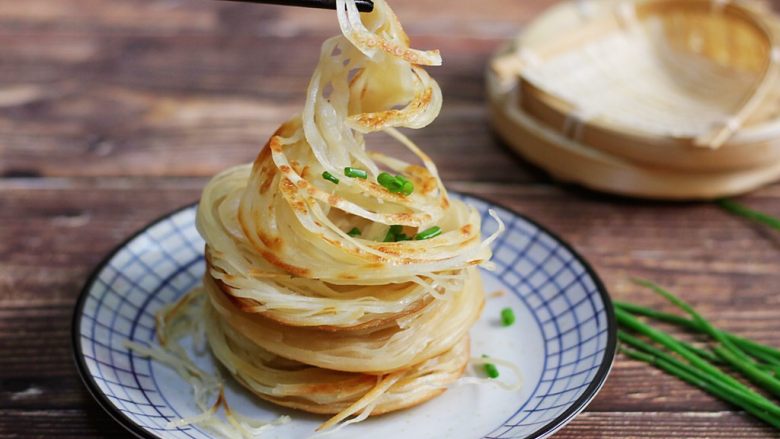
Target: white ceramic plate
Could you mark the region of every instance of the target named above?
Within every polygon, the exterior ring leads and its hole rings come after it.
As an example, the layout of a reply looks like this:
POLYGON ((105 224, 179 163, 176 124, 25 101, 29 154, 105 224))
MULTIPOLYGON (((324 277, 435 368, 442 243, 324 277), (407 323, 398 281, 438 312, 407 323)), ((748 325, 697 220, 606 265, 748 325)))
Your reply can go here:
MULTIPOLYGON (((490 384, 466 384, 453 386, 441 396, 415 408, 366 420, 331 435, 340 438, 385 438, 424 439, 439 438, 460 439, 539 438, 551 435, 584 409, 603 384, 611 368, 616 346, 616 328, 609 296, 592 268, 567 244, 536 223, 516 213, 475 197, 452 194, 474 205, 483 215, 483 235, 493 232, 497 224, 487 214, 488 208, 496 211, 508 227, 494 245, 495 272, 482 271, 488 299, 481 319, 472 330, 472 356, 484 354, 512 361, 522 369, 524 385, 521 391, 510 392, 490 384), (500 326, 499 311, 506 306, 514 308, 518 321, 510 327, 500 326), (496 290, 507 293, 493 298, 496 290)), ((127 351, 122 342, 129 339, 142 343, 154 343, 154 315, 161 306, 172 301, 198 283, 204 269, 203 243, 194 226, 195 206, 188 206, 153 222, 118 247, 91 275, 78 301, 73 320, 74 353, 79 372, 91 394, 110 415, 138 437, 191 438, 210 437, 208 432, 195 426, 168 428, 169 421, 198 414, 189 385, 165 366, 127 351)), ((267 432, 262 438, 296 439, 309 437, 325 418, 271 405, 252 396, 239 385, 229 381, 227 395, 231 407, 242 414, 269 420, 283 414, 291 415, 293 422, 267 432)), ((208 354, 194 357, 203 369, 213 369, 216 361, 208 354)), ((506 369, 500 378, 510 381, 516 378, 506 369)), ((478 375, 479 370, 469 370, 469 374, 478 375)))

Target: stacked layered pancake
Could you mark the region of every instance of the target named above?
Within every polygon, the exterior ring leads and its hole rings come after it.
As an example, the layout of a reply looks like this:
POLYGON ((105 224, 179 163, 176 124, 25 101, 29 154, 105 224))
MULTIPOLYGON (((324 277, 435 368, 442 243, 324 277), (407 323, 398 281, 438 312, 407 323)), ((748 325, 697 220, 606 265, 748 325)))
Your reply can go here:
POLYGON ((491 238, 481 241, 479 212, 462 202, 449 198, 430 159, 394 127, 422 128, 431 122, 441 109, 440 88, 420 66, 440 64, 439 52, 414 50, 393 13, 382 0, 375 1, 374 13, 360 15, 352 1, 338 0, 338 16, 343 34, 323 43, 320 60, 309 85, 304 111, 279 127, 252 165, 234 167, 215 177, 205 188, 198 210, 197 225, 206 242, 207 271, 203 281, 208 300, 204 317, 211 350, 233 376, 256 395, 275 404, 335 416, 323 425, 325 429, 356 414, 356 419, 413 406, 436 396, 462 375, 469 358, 468 331, 480 314, 484 300, 478 266, 489 264, 491 238), (385 130, 420 159, 418 165, 367 150, 363 134, 385 130), (403 191, 386 182, 405 183, 403 191))

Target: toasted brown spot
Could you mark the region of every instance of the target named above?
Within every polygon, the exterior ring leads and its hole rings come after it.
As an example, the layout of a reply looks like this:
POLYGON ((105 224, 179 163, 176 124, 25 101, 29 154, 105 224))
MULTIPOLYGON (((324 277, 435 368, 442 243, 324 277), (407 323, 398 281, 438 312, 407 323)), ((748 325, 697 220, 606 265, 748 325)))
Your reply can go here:
POLYGON ((275 178, 276 174, 276 169, 272 168, 265 174, 265 178, 261 184, 259 191, 260 194, 264 194, 270 187, 275 178))
POLYGON ((291 274, 301 277, 309 277, 311 271, 305 268, 292 265, 284 262, 278 259, 273 253, 266 251, 261 251, 261 255, 270 263, 275 266, 291 274))
POLYGON ((394 215, 395 220, 400 223, 407 222, 411 221, 413 218, 413 214, 409 213, 399 213, 394 215))
POLYGON ((302 386, 299 392, 306 394, 321 394, 328 395, 339 394, 345 390, 345 389, 350 390, 355 386, 365 386, 367 391, 376 384, 376 378, 373 376, 365 374, 360 374, 351 379, 348 385, 341 381, 337 381, 333 383, 322 383, 310 384, 302 386))
POLYGON ((468 239, 464 241, 459 244, 459 247, 465 247, 472 243, 479 240, 477 236, 473 236, 468 239))
POLYGON ((308 210, 307 206, 305 202, 301 200, 298 200, 291 203, 292 208, 297 211, 304 214, 308 212, 308 210))
POLYGON ((471 234, 472 229, 472 225, 471 224, 467 224, 460 228, 461 233, 467 236, 467 235, 471 234))
POLYGON ((280 185, 281 186, 281 190, 284 191, 289 194, 294 193, 297 189, 296 185, 288 178, 283 178, 280 185))
POLYGON ((290 164, 297 174, 301 175, 299 174, 301 173, 303 168, 297 160, 292 160, 291 159, 290 164))
POLYGON ((283 148, 281 143, 280 142, 278 137, 274 136, 275 137, 272 137, 269 144, 270 146, 271 151, 278 153, 282 152, 283 148))
POLYGON ((378 249, 377 250, 382 252, 385 253, 395 255, 400 255, 400 249, 396 247, 380 246, 376 248, 378 249))
POLYGON ((264 146, 259 153, 254 162, 254 166, 257 167, 263 162, 270 157, 271 153, 271 150, 269 146, 270 144, 270 138, 269 140, 264 146))
POLYGON ((328 202, 330 205, 334 205, 338 204, 341 200, 341 198, 334 194, 333 194, 328 197, 328 202))
POLYGON ((257 233, 258 236, 265 246, 271 249, 278 251, 281 249, 283 242, 282 238, 277 236, 278 237, 272 237, 263 232, 258 230, 257 233))
POLYGON ((502 297, 506 295, 506 292, 502 290, 498 290, 491 293, 490 293, 489 297, 492 298, 498 298, 502 297))
POLYGON ((288 174, 292 171, 290 167, 286 165, 281 165, 279 168, 282 173, 288 174))
POLYGON ((352 87, 355 82, 361 77, 365 69, 361 68, 355 74, 350 82, 350 87, 352 87))
POLYGON ((352 274, 346 273, 340 273, 342 274, 338 274, 337 277, 339 279, 350 280, 354 280, 358 278, 357 276, 352 274))
POLYGON ((342 243, 338 240, 331 239, 324 236, 322 236, 322 239, 326 242, 332 245, 340 248, 343 247, 342 243))
POLYGON ((299 180, 297 184, 299 188, 304 189, 308 187, 309 185, 309 183, 305 180, 299 180))

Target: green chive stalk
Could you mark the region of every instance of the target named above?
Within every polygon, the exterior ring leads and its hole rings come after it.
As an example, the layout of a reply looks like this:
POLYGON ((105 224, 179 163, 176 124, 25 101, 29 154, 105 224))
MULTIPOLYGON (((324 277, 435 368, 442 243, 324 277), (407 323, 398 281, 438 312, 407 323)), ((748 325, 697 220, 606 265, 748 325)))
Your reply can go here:
POLYGON ((777 230, 780 230, 780 220, 776 217, 751 209, 732 200, 728 199, 722 199, 717 202, 720 207, 729 212, 734 214, 768 226, 777 230))
MULTIPOLYGON (((674 324, 701 332, 705 332, 697 322, 676 315, 663 312, 633 304, 624 302, 614 301, 615 306, 633 314, 652 318, 661 321, 674 324)), ((753 354, 760 352, 767 357, 771 357, 780 362, 780 350, 753 341, 722 330, 717 330, 724 335, 746 352, 757 358, 762 358, 753 354)))
POLYGON ((621 352, 630 358, 648 363, 661 369, 719 398, 742 408, 747 412, 771 426, 780 430, 780 420, 777 416, 759 408, 739 394, 723 390, 722 386, 713 385, 695 374, 691 372, 692 368, 683 368, 647 353, 621 348, 621 352))
POLYGON ((733 393, 750 402, 756 406, 776 416, 780 416, 780 407, 753 390, 744 385, 736 386, 731 386, 725 383, 714 376, 681 361, 669 354, 657 348, 646 342, 623 331, 619 331, 618 336, 622 342, 647 353, 653 355, 656 359, 665 361, 678 367, 684 369, 713 386, 723 391, 733 393))
POLYGON ((687 360, 693 365, 715 376, 729 384, 736 387, 743 385, 734 378, 724 373, 719 369, 690 350, 685 345, 675 338, 664 332, 651 327, 645 324, 629 313, 616 307, 615 314, 619 324, 636 332, 643 334, 681 356, 687 360))
POLYGON ((744 361, 750 361, 749 357, 728 338, 720 332, 697 312, 687 303, 662 287, 650 281, 641 279, 632 279, 636 284, 650 289, 656 293, 662 296, 679 308, 690 315, 702 331, 709 335, 714 339, 719 342, 730 351, 735 356, 744 361))

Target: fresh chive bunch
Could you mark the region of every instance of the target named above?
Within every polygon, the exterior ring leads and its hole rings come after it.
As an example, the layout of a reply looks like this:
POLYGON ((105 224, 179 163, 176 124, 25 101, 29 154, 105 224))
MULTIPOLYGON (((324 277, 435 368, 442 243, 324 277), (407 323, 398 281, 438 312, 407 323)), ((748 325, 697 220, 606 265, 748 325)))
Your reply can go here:
POLYGON ((732 374, 736 372, 763 390, 780 398, 780 350, 746 339, 716 328, 685 302, 665 289, 647 280, 633 280, 637 284, 647 288, 662 296, 691 317, 687 318, 623 302, 614 302, 617 320, 622 329, 617 333, 622 344, 621 351, 630 358, 648 363, 742 409, 775 428, 780 429, 780 406, 735 378, 732 374), (641 321, 636 316, 642 316, 684 327, 708 336, 713 343, 712 348, 697 348, 641 321), (655 344, 643 340, 632 333, 645 337, 655 344))

